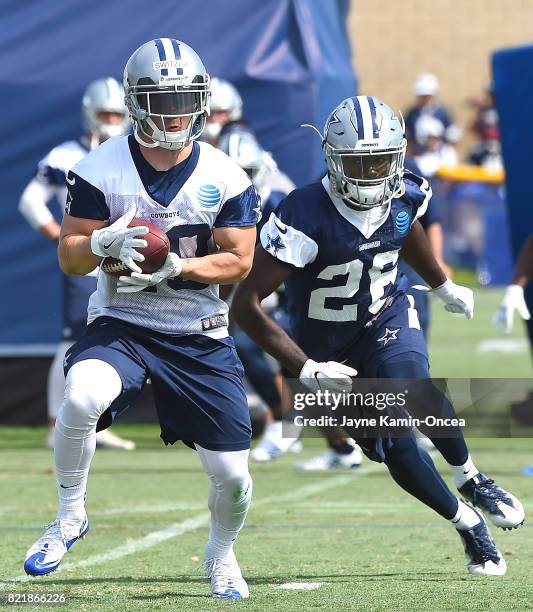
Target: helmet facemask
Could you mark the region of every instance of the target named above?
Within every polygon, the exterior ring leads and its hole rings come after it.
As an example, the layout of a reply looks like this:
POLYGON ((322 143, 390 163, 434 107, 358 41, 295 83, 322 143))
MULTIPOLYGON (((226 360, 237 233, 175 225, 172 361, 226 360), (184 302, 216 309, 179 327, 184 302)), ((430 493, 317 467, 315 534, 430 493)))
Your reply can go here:
POLYGON ((356 151, 335 149, 325 141, 324 146, 332 191, 350 206, 359 210, 367 210, 388 204, 393 198, 400 197, 404 191, 403 178, 406 143, 405 138, 400 146, 393 148, 356 151))
POLYGON ((160 147, 172 150, 181 150, 192 140, 197 139, 203 131, 209 111, 209 76, 202 77, 198 74, 190 85, 177 84, 161 86, 152 84, 139 84, 135 86, 129 86, 127 90, 126 102, 135 126, 135 138, 144 146, 151 147, 160 147), (178 131, 170 128, 171 121, 181 118, 183 128, 178 131), (139 132, 149 140, 140 139, 139 132), (158 118, 158 123, 153 119, 158 118))

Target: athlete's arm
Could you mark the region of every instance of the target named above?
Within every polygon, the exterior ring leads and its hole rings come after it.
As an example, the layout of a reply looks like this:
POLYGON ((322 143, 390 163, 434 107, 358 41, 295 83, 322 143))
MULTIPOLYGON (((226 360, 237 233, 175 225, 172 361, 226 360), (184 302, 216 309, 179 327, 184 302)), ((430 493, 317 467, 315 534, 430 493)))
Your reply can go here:
POLYGON ((191 258, 185 258, 181 260, 182 266, 179 276, 185 279, 210 284, 232 284, 245 278, 250 272, 253 261, 254 247, 256 239, 256 226, 234 227, 213 228, 213 238, 220 250, 215 253, 203 257, 191 258))
POLYGON ((247 334, 252 339, 267 352, 279 361, 296 376, 299 375, 308 357, 283 329, 266 314, 261 307, 261 301, 276 290, 288 277, 290 269, 268 254, 260 245, 256 248, 253 268, 248 278, 237 287, 232 304, 232 312, 236 321, 247 334))
POLYGON ((447 277, 434 256, 431 247, 424 230, 419 221, 415 221, 412 226, 401 251, 402 256, 408 264, 412 266, 422 277, 432 289, 432 293, 443 301, 445 309, 450 312, 463 314, 469 319, 473 319, 474 307, 474 297, 471 289, 457 285, 447 277))
POLYGON ((434 255, 430 243, 422 226, 417 219, 413 224, 400 252, 403 259, 427 282, 430 287, 435 288, 439 287, 446 282, 447 277, 434 255))
POLYGON ((57 191, 53 186, 43 184, 35 178, 28 183, 21 196, 18 207, 19 211, 31 226, 49 240, 57 241, 60 233, 60 226, 55 220, 47 205, 57 191))
POLYGON ((444 260, 443 251, 443 234, 441 222, 436 221, 429 224, 426 229, 427 236, 434 256, 439 265, 448 278, 452 277, 453 273, 452 269, 448 266, 444 260))
POLYGON ((525 287, 531 279, 533 281, 533 233, 526 241, 520 250, 512 279, 511 284, 525 287))
POLYGON ((59 241, 58 254, 60 266, 63 272, 70 275, 83 275, 87 274, 96 268, 99 264, 102 258, 94 254, 91 249, 91 236, 94 230, 101 229, 107 225, 107 221, 77 218, 65 213, 62 223, 59 241))
POLYGON ((514 271, 511 283, 507 286, 504 296, 500 305, 492 320, 493 324, 509 333, 512 331, 514 320, 515 311, 525 320, 529 320, 531 316, 528 306, 525 301, 524 290, 529 281, 533 279, 533 233, 526 241, 520 250, 514 271))

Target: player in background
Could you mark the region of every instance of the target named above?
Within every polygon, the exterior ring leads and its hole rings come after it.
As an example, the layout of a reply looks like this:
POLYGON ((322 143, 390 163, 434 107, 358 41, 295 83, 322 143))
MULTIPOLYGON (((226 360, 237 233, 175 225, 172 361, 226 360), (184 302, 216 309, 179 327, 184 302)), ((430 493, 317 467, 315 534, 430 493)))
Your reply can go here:
POLYGON ((528 237, 522 247, 519 253, 511 282, 507 287, 501 303, 493 318, 493 324, 508 333, 512 331, 515 313, 519 314, 521 318, 527 322, 530 335, 530 339, 533 345, 533 327, 530 322, 531 320, 530 309, 532 305, 526 303, 524 295, 524 290, 527 285, 533 278, 533 234, 528 237))
MULTIPOLYGON (((55 147, 39 162, 36 175, 25 188, 19 202, 19 211, 33 228, 49 240, 58 243, 60 228, 48 206, 54 199, 63 207, 67 197, 66 176, 71 167, 85 157, 88 153, 110 137, 125 134, 129 124, 124 99, 123 86, 112 77, 95 80, 88 85, 82 98, 82 118, 85 134, 78 139, 64 142, 55 147)), ((63 362, 66 351, 80 336, 87 324, 87 306, 90 295, 95 291, 97 269, 85 276, 63 276, 63 340, 59 345, 48 374, 47 389, 48 432, 46 442, 49 448, 53 447, 54 428, 58 410, 63 399, 64 385, 63 362)), ((97 433, 97 446, 132 450, 135 446, 132 441, 123 439, 108 430, 97 433)))
POLYGON ((234 129, 241 129, 250 130, 243 118, 243 101, 237 89, 228 81, 215 77, 211 81, 211 89, 210 112, 202 138, 214 146, 218 146, 219 139, 225 133, 231 132, 234 129))
MULTIPOLYGON (((232 308, 237 322, 259 344, 286 367, 311 391, 327 388, 339 392, 351 390, 351 377, 428 379, 430 375, 426 344, 403 276, 396 271, 399 251, 427 282, 435 295, 444 301, 447 310, 473 317, 473 293, 448 279, 434 258, 418 218, 425 213, 432 192, 426 180, 403 170, 406 143, 403 125, 391 108, 374 97, 360 96, 344 100, 327 119, 322 140, 328 173, 322 180, 291 192, 263 227, 250 276, 238 286, 232 308), (295 342, 260 309, 260 302, 284 281, 295 342)), ((370 459, 385 463, 395 481, 405 490, 455 526, 464 544, 468 571, 473 574, 504 575, 507 565, 494 543, 482 514, 452 494, 436 469, 428 453, 418 448, 413 437, 365 437, 356 430, 354 437, 370 459)), ((524 521, 524 509, 518 500, 476 469, 460 431, 452 438, 433 438, 433 442, 449 464, 461 496, 476 505, 500 528, 516 527, 524 521)), ((441 406, 452 416, 453 408, 432 385, 426 385, 428 414, 441 406)))
MULTIPOLYGON (((250 456, 253 461, 264 462, 278 457, 290 449, 296 452, 302 449, 298 438, 282 437, 282 422, 286 400, 283 393, 282 372, 278 369, 274 371, 262 348, 257 344, 235 324, 232 332, 238 353, 245 368, 246 376, 252 387, 267 407, 265 415, 265 429, 259 442, 251 452, 250 456)), ((271 155, 261 147, 251 132, 240 129, 227 132, 219 139, 218 147, 239 165, 250 177, 261 199, 261 220, 258 225, 258 232, 279 204, 295 187, 291 180, 278 169, 271 155)), ((290 334, 288 315, 285 306, 285 298, 283 290, 279 289, 264 300, 262 306, 266 313, 290 334)))
POLYGON ((211 483, 208 503, 212 518, 205 563, 214 597, 245 598, 249 593, 232 548, 246 517, 253 489, 247 465, 250 443, 250 419, 242 382, 243 370, 227 328, 227 305, 218 297, 218 284, 234 284, 246 276, 251 268, 260 209, 259 198, 247 175, 229 158, 209 144, 197 142, 209 114, 209 76, 194 49, 176 39, 160 38, 141 45, 128 60, 124 74, 125 97, 135 132, 130 136, 110 139, 73 167, 67 177, 69 196, 61 230, 59 250, 60 265, 67 274, 82 275, 95 268, 105 256, 119 259, 134 272, 117 278, 99 270, 97 291, 90 298, 87 330, 66 355, 66 381, 64 399, 56 422, 54 454, 59 502, 58 514, 43 536, 28 550, 24 567, 33 576, 56 570, 70 546, 89 529, 85 505, 89 467, 94 454, 96 426, 133 404, 150 376, 163 441, 170 445, 181 439, 196 450, 211 483), (161 269, 152 274, 143 274, 138 264, 145 258, 137 249, 148 245, 143 237, 148 227, 127 227, 133 217, 153 223, 168 235, 172 249, 161 269))

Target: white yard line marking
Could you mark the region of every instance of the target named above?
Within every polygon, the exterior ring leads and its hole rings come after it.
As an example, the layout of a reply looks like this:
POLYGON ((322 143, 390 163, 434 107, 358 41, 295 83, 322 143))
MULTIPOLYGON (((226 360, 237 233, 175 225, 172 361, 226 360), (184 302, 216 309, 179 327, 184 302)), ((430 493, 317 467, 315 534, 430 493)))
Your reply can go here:
POLYGON ((182 502, 164 502, 157 504, 150 504, 133 506, 122 506, 114 507, 102 510, 89 510, 90 516, 110 516, 126 514, 144 514, 161 513, 177 511, 197 511, 205 509, 205 504, 182 502))
POLYGON ((284 583, 276 586, 277 588, 289 590, 314 590, 319 588, 325 584, 321 582, 294 582, 292 583, 284 583))
POLYGON ((486 339, 478 343, 475 349, 477 353, 503 353, 507 354, 520 353, 525 353, 528 349, 528 341, 524 338, 498 338, 494 339, 486 339))
MULTIPOLYGON (((85 559, 62 565, 54 574, 70 569, 85 568, 121 558, 149 548, 169 539, 208 525, 210 521, 210 514, 203 513, 179 523, 174 523, 163 529, 150 533, 142 538, 100 554, 92 555, 85 559)), ((319 493, 335 487, 351 483, 356 478, 378 470, 380 466, 376 465, 375 467, 359 469, 355 472, 330 478, 326 478, 317 483, 306 485, 288 493, 277 496, 266 497, 258 500, 252 506, 252 511, 255 506, 273 503, 281 503, 295 500, 319 493)), ((8 587, 14 583, 22 583, 36 579, 24 574, 5 580, 0 581, 0 589, 8 587)), ((54 581, 51 574, 49 580, 54 581)))

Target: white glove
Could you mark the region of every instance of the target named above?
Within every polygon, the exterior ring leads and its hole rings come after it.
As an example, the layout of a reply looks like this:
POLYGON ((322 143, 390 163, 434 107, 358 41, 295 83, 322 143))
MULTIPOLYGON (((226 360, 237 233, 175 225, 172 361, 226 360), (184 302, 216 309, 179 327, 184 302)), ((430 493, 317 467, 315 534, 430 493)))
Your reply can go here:
POLYGON ((530 313, 524 299, 524 289, 520 285, 510 284, 506 289, 504 296, 497 311, 493 317, 492 322, 495 326, 509 333, 511 332, 513 326, 515 311, 525 320, 530 320, 530 313))
POLYGON ((144 256, 134 249, 148 246, 144 239, 136 238, 149 232, 148 228, 144 226, 139 226, 131 228, 127 227, 134 217, 136 212, 136 207, 133 206, 121 217, 116 220, 112 225, 98 230, 94 230, 91 236, 91 249, 94 254, 101 257, 112 257, 118 259, 126 265, 132 270, 138 272, 142 272, 141 268, 134 261, 144 261, 144 256))
POLYGON ((320 390, 327 389, 333 392, 341 393, 343 391, 350 391, 352 386, 351 377, 357 376, 357 371, 349 366, 333 361, 317 363, 309 358, 305 363, 299 375, 300 382, 313 392, 320 390))
POLYGON ((169 253, 165 262, 161 268, 152 274, 147 274, 134 272, 129 276, 120 276, 117 283, 117 293, 132 293, 141 291, 148 287, 155 285, 169 278, 172 278, 180 275, 182 268, 182 262, 178 255, 174 253, 169 253))
POLYGON ((455 284, 452 280, 448 279, 441 286, 430 290, 430 289, 424 286, 416 285, 412 287, 418 290, 430 292, 440 298, 445 303, 444 307, 448 312, 464 314, 467 319, 472 319, 474 312, 474 295, 471 289, 460 285, 455 284))

